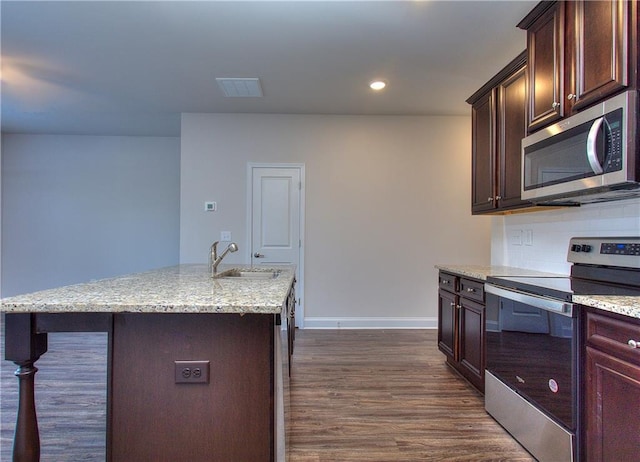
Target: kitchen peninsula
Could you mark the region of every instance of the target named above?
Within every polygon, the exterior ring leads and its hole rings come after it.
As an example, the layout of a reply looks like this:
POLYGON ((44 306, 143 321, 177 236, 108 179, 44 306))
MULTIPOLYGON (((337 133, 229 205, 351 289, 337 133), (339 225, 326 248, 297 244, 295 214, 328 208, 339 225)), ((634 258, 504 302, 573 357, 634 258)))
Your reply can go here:
POLYGON ((285 460, 284 415, 286 404, 283 382, 288 380, 288 363, 292 348, 291 333, 281 342, 284 328, 293 317, 295 281, 295 268, 291 266, 272 268, 242 268, 243 272, 223 270, 213 280, 206 265, 181 265, 141 273, 90 282, 3 299, 0 308, 5 314, 5 359, 17 364, 20 393, 14 448, 14 460, 37 461, 40 453, 34 394, 35 361, 47 351, 47 334, 54 332, 108 332, 107 416, 106 461, 147 460, 285 460))

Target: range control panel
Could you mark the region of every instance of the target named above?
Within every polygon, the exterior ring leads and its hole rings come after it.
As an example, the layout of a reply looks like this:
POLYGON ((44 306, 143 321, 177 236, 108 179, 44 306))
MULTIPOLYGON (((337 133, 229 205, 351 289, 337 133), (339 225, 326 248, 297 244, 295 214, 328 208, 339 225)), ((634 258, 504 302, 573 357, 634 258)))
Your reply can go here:
POLYGON ((640 236, 638 237, 618 237, 596 238, 591 237, 571 238, 568 252, 567 261, 576 263, 633 268, 640 268, 640 236))

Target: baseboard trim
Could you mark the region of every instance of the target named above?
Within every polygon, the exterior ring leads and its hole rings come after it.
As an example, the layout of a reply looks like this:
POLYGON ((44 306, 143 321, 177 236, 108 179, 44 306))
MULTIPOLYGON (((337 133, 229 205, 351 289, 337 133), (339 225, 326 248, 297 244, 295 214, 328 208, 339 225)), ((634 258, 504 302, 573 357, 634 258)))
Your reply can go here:
POLYGON ((437 318, 427 317, 412 318, 406 317, 397 318, 385 317, 305 317, 304 322, 304 329, 437 329, 438 324, 437 318))

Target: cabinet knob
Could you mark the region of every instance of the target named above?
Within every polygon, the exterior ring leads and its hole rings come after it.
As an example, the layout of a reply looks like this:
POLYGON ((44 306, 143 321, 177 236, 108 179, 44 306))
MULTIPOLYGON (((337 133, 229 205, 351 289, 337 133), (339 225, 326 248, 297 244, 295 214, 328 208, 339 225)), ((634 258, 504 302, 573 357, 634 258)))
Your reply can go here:
POLYGON ((449 280, 443 279, 441 282, 444 284, 449 284, 450 282, 449 280))
POLYGON ((252 255, 256 258, 264 258, 264 254, 261 254, 257 252, 252 255))
POLYGON ((497 195, 499 196, 497 196, 494 198, 498 201, 501 200, 501 196, 497 195))
POLYGON ((628 342, 629 347, 634 348, 634 349, 640 347, 640 341, 636 341, 632 339, 631 338, 628 342))
POLYGON ((570 100, 574 100, 572 99, 576 98, 576 95, 572 93, 571 93, 567 95, 567 99, 570 100))
POLYGON ((495 199, 493 197, 489 197, 487 200, 487 202, 491 202, 495 199))
POLYGON ((469 287, 469 288, 466 289, 466 291, 470 293, 475 292, 475 289, 469 287))
POLYGON ((453 307, 457 306, 456 305, 454 302, 450 302, 450 306, 453 307))
POLYGON ((461 309, 462 308, 461 305, 457 304, 459 305, 456 305, 456 307, 457 309, 461 309))
POLYGON ((552 105, 552 109, 554 109, 554 110, 560 106, 560 103, 556 102, 553 102, 552 105))

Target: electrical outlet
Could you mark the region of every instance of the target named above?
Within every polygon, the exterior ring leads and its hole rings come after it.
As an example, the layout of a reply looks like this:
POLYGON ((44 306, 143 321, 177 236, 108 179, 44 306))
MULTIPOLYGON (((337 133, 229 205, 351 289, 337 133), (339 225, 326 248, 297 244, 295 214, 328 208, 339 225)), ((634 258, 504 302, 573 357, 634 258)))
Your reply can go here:
POLYGON ((232 239, 232 233, 229 231, 221 231, 220 237, 220 241, 225 242, 230 242, 232 239))
POLYGON ((189 384, 200 383, 209 383, 210 367, 210 361, 198 361, 190 360, 186 361, 180 360, 175 360, 174 365, 175 383, 185 383, 189 384))
POLYGON ((533 230, 527 229, 529 230, 524 230, 524 241, 523 241, 525 246, 532 246, 533 244, 533 230))
POLYGON ((509 241, 511 245, 517 246, 521 246, 522 244, 522 239, 523 231, 521 230, 514 230, 509 233, 509 241))
POLYGON ((209 212, 213 212, 217 211, 217 203, 214 201, 209 201, 204 203, 204 210, 209 212))

